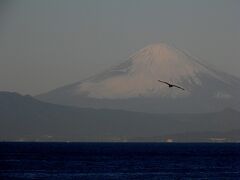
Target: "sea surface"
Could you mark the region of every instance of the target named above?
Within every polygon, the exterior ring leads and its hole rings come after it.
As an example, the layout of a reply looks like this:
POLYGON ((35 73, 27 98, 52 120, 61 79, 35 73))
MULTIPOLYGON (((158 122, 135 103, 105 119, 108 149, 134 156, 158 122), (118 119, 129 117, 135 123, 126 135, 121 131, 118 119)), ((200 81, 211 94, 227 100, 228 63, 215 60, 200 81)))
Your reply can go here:
POLYGON ((2 142, 0 145, 0 180, 8 179, 12 180, 17 179, 55 179, 59 180, 64 179, 97 179, 101 180, 114 179, 135 179, 139 180, 144 179, 159 179, 163 180, 168 179, 221 179, 225 180, 230 179, 240 179, 240 144, 235 143, 217 144, 198 144, 190 143, 186 144, 174 143, 50 143, 2 142))

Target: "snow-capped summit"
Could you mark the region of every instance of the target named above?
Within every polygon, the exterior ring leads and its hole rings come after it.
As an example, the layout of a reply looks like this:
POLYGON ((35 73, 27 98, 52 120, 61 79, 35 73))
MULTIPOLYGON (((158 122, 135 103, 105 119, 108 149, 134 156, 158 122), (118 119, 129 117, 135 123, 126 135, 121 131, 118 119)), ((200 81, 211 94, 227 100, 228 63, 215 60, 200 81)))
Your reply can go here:
POLYGON ((150 45, 140 50, 129 58, 129 59, 121 64, 91 78, 81 83, 76 87, 75 92, 76 94, 87 93, 89 97, 96 98, 115 99, 139 97, 139 96, 148 97, 180 97, 188 95, 192 89, 191 85, 201 85, 199 74, 213 74, 206 68, 193 59, 191 59, 188 55, 181 51, 164 44, 153 44, 155 45, 150 45), (187 86, 185 92, 174 89, 169 89, 166 85, 158 83, 158 79, 178 84, 182 86, 187 86))
POLYGON ((134 102, 139 103, 143 102, 145 103, 159 106, 156 111, 160 108, 172 107, 171 103, 178 105, 177 101, 180 101, 190 105, 192 107, 191 103, 200 105, 204 107, 206 103, 208 103, 216 107, 215 103, 221 99, 231 104, 233 99, 237 96, 240 89, 240 80, 231 76, 213 69, 192 57, 188 54, 178 49, 162 43, 147 46, 129 57, 126 61, 103 72, 78 83, 58 89, 46 94, 39 96, 39 98, 45 100, 56 103, 95 107, 117 108, 131 110, 138 110, 143 109, 138 107, 134 102), (170 88, 165 84, 157 82, 159 79, 165 81, 184 87, 185 91, 175 88, 170 88), (209 102, 202 102, 204 100, 209 102))

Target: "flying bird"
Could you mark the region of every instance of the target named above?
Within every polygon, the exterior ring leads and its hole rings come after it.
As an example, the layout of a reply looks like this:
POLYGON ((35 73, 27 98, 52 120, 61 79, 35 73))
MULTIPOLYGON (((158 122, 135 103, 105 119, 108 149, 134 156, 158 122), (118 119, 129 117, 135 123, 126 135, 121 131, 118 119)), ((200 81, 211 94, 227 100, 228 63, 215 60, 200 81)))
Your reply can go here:
POLYGON ((185 89, 179 86, 172 84, 169 83, 164 81, 158 80, 160 82, 168 85, 170 87, 168 88, 174 87, 178 88, 182 90, 186 90, 185 89))

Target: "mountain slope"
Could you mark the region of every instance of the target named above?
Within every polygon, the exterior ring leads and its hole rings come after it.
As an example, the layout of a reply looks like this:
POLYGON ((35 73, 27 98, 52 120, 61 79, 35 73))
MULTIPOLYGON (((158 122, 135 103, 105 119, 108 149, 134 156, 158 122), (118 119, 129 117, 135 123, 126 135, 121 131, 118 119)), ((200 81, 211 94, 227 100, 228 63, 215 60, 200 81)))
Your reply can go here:
POLYGON ((234 107, 240 100, 240 80, 230 75, 218 71, 200 62, 184 52, 164 44, 154 44, 143 48, 133 55, 126 61, 119 65, 111 68, 101 73, 82 81, 69 86, 62 87, 48 93, 36 97, 41 100, 58 104, 71 105, 82 107, 108 108, 152 112, 206 112, 219 110, 228 107, 234 107), (185 91, 174 88, 169 89, 167 85, 157 82, 158 78, 184 87, 185 91))
POLYGON ((115 141, 132 140, 138 137, 143 137, 137 140, 140 141, 145 139, 148 141, 154 141, 155 139, 150 137, 155 137, 179 133, 223 132, 240 129, 240 123, 239 119, 240 113, 234 110, 228 109, 218 113, 196 114, 153 114, 132 112, 116 110, 101 110, 82 108, 67 107, 63 106, 46 103, 37 100, 29 96, 22 96, 16 93, 0 92, 0 140, 26 140, 31 141, 35 140, 56 141, 115 141))

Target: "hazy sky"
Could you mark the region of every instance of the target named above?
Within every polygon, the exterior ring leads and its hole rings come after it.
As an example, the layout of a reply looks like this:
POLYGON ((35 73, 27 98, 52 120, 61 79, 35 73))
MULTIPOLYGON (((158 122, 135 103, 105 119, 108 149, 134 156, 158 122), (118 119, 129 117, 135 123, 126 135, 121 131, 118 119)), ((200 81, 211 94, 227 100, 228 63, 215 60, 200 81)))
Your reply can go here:
POLYGON ((220 69, 240 77, 240 0, 167 0, 163 1, 157 0, 64 0, 0 0, 0 90, 15 91, 34 95, 77 81, 125 60, 131 53, 152 43, 163 42, 187 51, 191 54, 212 64, 220 69))

